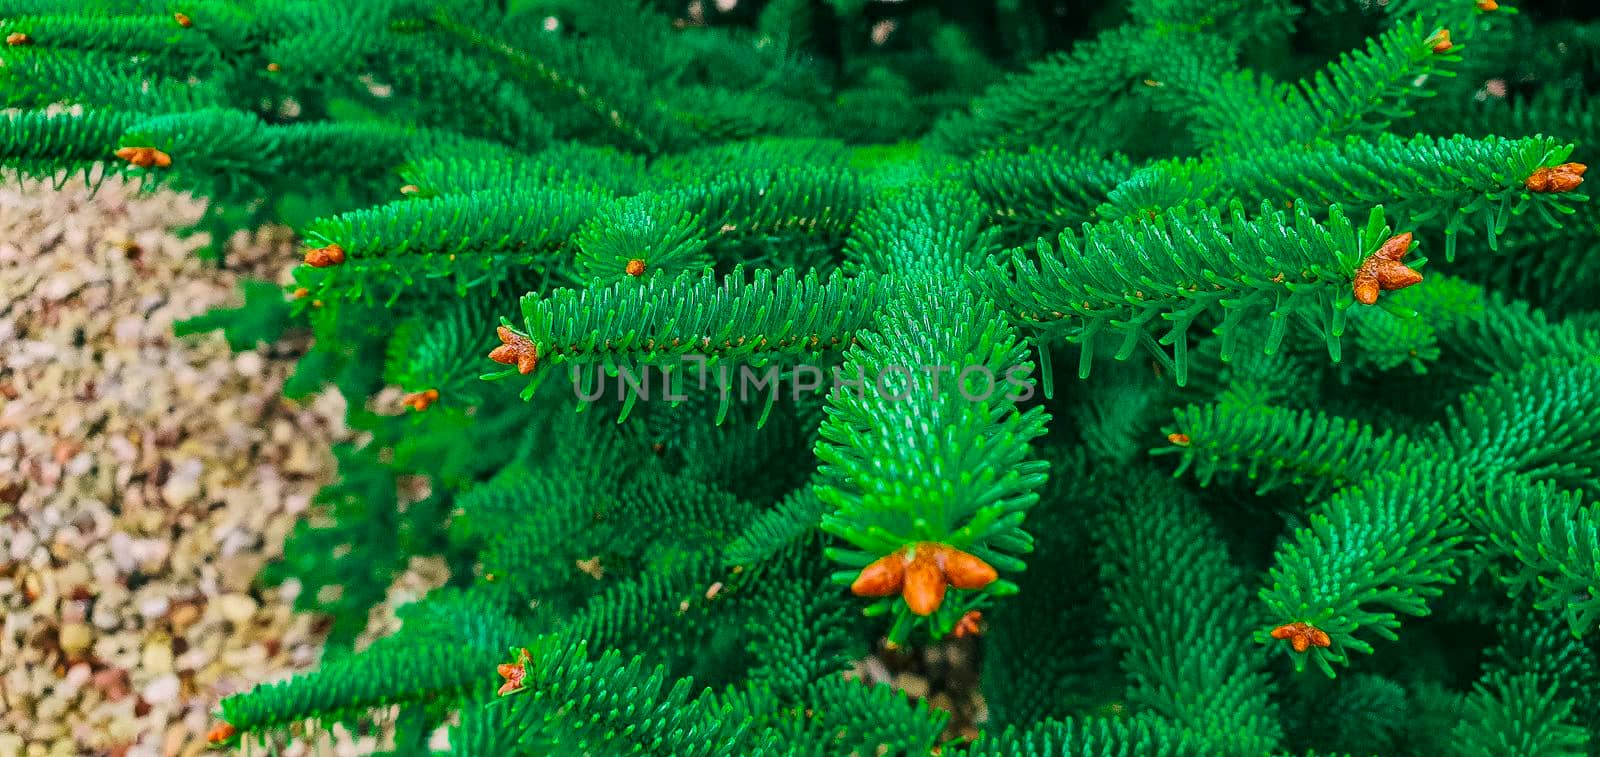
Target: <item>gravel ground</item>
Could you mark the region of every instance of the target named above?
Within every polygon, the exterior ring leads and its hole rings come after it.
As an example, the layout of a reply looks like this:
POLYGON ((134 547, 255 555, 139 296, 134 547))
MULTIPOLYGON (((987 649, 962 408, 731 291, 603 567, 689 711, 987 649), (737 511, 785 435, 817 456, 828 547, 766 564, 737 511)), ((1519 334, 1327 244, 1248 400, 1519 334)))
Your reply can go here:
MULTIPOLYGON (((111 182, 93 196, 78 182, 61 189, 0 175, 0 613, 0 757, 97 754, 145 757, 202 754, 220 697, 315 666, 322 641, 313 617, 291 614, 296 585, 266 590, 252 581, 334 471, 330 444, 347 437, 342 400, 327 392, 306 407, 281 397, 282 382, 293 366, 293 345, 233 354, 219 333, 174 339, 172 322, 237 303, 240 278, 283 279, 298 257, 294 238, 283 229, 230 239, 227 271, 202 262, 195 252, 208 238, 179 239, 171 230, 197 220, 201 204, 169 193, 151 195, 111 182)), ((911 654, 882 650, 857 664, 850 677, 891 684, 954 713, 947 736, 970 736, 985 717, 977 689, 972 638, 911 654)), ((394 629, 393 609, 445 581, 443 563, 419 559, 392 585, 387 602, 374 609, 362 644, 394 629)), ((367 753, 390 744, 387 727, 375 737, 323 732, 280 751, 283 755, 367 753)), ((399 391, 386 391, 373 404, 403 413, 399 391)))
POLYGON ((206 238, 178 239, 169 230, 199 218, 200 204, 171 194, 144 195, 110 183, 91 199, 80 181, 61 189, 0 176, 0 507, 0 755, 192 755, 202 752, 219 697, 314 665, 320 644, 313 617, 290 614, 295 586, 266 590, 252 584, 261 565, 280 552, 283 539, 332 470, 329 443, 345 434, 341 401, 329 392, 306 407, 281 398, 280 388, 293 360, 262 349, 233 355, 219 334, 175 339, 171 323, 238 300, 236 282, 243 276, 279 279, 295 259, 294 239, 282 229, 234 237, 227 271, 215 269, 193 254, 206 238))

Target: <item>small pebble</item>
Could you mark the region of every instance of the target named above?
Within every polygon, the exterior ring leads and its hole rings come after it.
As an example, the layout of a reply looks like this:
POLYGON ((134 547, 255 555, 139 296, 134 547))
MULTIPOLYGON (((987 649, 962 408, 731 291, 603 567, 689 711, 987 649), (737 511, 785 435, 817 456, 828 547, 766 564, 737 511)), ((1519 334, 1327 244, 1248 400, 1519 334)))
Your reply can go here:
POLYGON ((79 656, 90 647, 94 639, 94 631, 89 625, 80 622, 67 624, 60 629, 59 639, 62 650, 72 657, 79 656))
POLYGON ((216 604, 222 617, 229 622, 237 626, 245 624, 251 619, 258 607, 256 601, 247 595, 239 593, 232 593, 219 596, 216 600, 216 604))

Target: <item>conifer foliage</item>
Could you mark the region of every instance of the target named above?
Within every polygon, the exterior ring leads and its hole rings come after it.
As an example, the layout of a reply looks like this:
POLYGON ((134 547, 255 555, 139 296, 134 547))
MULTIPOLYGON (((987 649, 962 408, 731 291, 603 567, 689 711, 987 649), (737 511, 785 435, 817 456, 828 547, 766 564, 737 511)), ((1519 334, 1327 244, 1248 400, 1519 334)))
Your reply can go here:
POLYGON ((228 234, 271 221, 293 224, 305 242, 288 286, 249 284, 242 305, 182 324, 248 349, 300 328, 315 338, 285 391, 343 393, 361 440, 338 449, 339 475, 261 580, 300 582, 299 608, 332 619, 320 668, 223 699, 211 739, 221 749, 315 738, 326 727, 392 725, 395 754, 426 753, 440 728, 459 754, 952 755, 1587 754, 1599 719, 1600 514, 1600 213, 1583 192, 1600 134, 1600 23, 1575 2, 1183 0, 1087 3, 824 0, 0 0, 0 162, 17 177, 132 181, 204 195, 212 253, 225 265, 228 234), (964 732, 929 703, 845 675, 876 638, 912 648, 978 634, 990 717, 964 732), (356 650, 368 612, 414 556, 447 562, 450 583, 402 609, 398 632, 356 650))

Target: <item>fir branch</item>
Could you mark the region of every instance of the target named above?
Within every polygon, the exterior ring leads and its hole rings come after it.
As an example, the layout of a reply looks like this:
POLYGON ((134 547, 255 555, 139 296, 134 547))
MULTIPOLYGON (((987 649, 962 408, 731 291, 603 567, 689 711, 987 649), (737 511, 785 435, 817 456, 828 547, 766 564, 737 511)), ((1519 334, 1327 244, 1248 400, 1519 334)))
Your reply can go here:
MULTIPOLYGON (((591 661, 582 642, 570 646, 554 636, 541 636, 528 646, 530 657, 515 664, 523 671, 515 688, 490 707, 505 708, 495 724, 502 733, 501 743, 515 743, 524 737, 543 738, 558 751, 582 753, 638 752, 683 755, 739 755, 748 721, 727 716, 708 696, 692 697, 690 679, 672 679, 661 665, 651 669, 639 656, 625 661, 617 651, 607 651, 591 661)), ((493 665, 483 671, 492 674, 493 665)))
POLYGON ((992 216, 1007 232, 1007 241, 1017 244, 1096 220, 1096 209, 1132 171, 1129 161, 1121 156, 1101 157, 1058 149, 1033 149, 1025 153, 995 152, 986 153, 960 166, 959 173, 990 208, 992 216))
POLYGON ((1153 717, 1114 718, 1087 717, 1061 720, 1048 719, 1026 727, 1010 726, 1001 731, 984 734, 964 753, 976 757, 1056 757, 1063 755, 1078 757, 1113 757, 1132 754, 1166 757, 1189 754, 1201 749, 1200 743, 1184 731, 1153 717))
POLYGON ((973 154, 992 149, 1015 150, 1033 146, 1081 144, 1105 146, 1117 136, 1097 129, 1097 118, 1112 110, 1130 84, 1141 79, 1143 31, 1127 25, 1112 29, 1065 52, 1031 65, 1028 70, 1001 81, 975 100, 966 111, 946 117, 935 125, 929 139, 930 148, 959 155, 973 154))
POLYGON ((1113 619, 1119 624, 1111 640, 1125 651, 1123 666, 1132 679, 1129 700, 1194 734, 1213 751, 1235 754, 1271 752, 1282 738, 1263 653, 1249 642, 1249 631, 1255 623, 1241 572, 1232 564, 1217 533, 1193 500, 1168 481, 1151 481, 1126 499, 1125 508, 1108 510, 1100 519, 1097 554, 1113 619), (1205 690, 1211 694, 1204 703, 1188 697, 1188 691, 1205 690))
POLYGON ((1583 635, 1600 615, 1600 517, 1592 506, 1583 507, 1576 492, 1562 491, 1548 483, 1533 483, 1519 477, 1504 477, 1491 482, 1484 491, 1482 504, 1469 512, 1473 525, 1487 537, 1479 546, 1483 557, 1490 559, 1506 558, 1510 565, 1505 571, 1495 570, 1514 596, 1530 590, 1534 596, 1534 608, 1564 616, 1574 635, 1583 635))
POLYGON ((863 187, 853 174, 833 170, 800 168, 772 170, 751 170, 704 177, 690 186, 642 193, 619 200, 584 226, 573 238, 578 251, 576 269, 584 281, 604 284, 643 274, 630 272, 628 264, 639 260, 646 272, 676 273, 701 270, 711 263, 710 244, 753 238, 806 237, 827 244, 843 235, 862 202, 863 187))
POLYGON ((280 730, 302 720, 333 722, 353 718, 374 707, 427 702, 438 698, 462 696, 482 700, 492 692, 494 666, 511 644, 528 634, 496 604, 480 595, 443 590, 429 600, 400 610, 406 629, 397 635, 377 641, 363 654, 327 662, 318 671, 284 682, 264 685, 222 701, 221 717, 240 737, 280 730))
MULTIPOLYGON (((1397 639, 1398 614, 1424 615, 1429 601, 1442 593, 1441 584, 1451 584, 1465 525, 1456 517, 1465 483, 1461 474, 1436 465, 1415 465, 1383 473, 1335 495, 1311 515, 1308 527, 1295 530, 1293 541, 1281 546, 1269 574, 1270 585, 1260 597, 1279 624, 1269 638, 1286 639, 1307 628, 1321 636, 1307 644, 1295 638, 1293 660, 1299 669, 1309 656, 1331 677, 1334 663, 1347 663, 1350 652, 1372 652, 1371 643, 1355 634, 1363 630, 1391 641, 1397 639)), ((1266 643, 1270 635, 1263 628, 1256 637, 1266 643)))
POLYGON ((491 155, 417 155, 400 169, 405 185, 415 188, 415 194, 422 197, 452 194, 466 194, 514 186, 531 189, 537 187, 561 187, 569 189, 593 189, 608 195, 632 194, 644 188, 646 177, 643 161, 634 156, 612 148, 591 146, 580 143, 558 143, 529 158, 491 155))
POLYGON ((1454 734, 1456 751, 1461 754, 1479 757, 1508 754, 1533 754, 1574 757, 1588 753, 1583 748, 1588 739, 1584 731, 1568 722, 1571 704, 1557 699, 1555 687, 1540 686, 1536 677, 1529 675, 1516 676, 1497 676, 1476 685, 1473 693, 1467 700, 1463 717, 1454 734))
MULTIPOLYGON (((977 222, 983 208, 975 196, 930 182, 908 186, 862 214, 847 254, 870 269, 888 272, 891 300, 847 355, 846 370, 855 372, 856 390, 837 382, 828 399, 832 409, 820 432, 817 496, 832 509, 824 516, 822 529, 849 542, 858 551, 832 550, 830 556, 860 570, 837 573, 840 581, 866 581, 872 566, 911 557, 917 550, 939 562, 939 576, 924 597, 910 580, 881 596, 901 596, 907 601, 881 600, 872 611, 896 610, 890 640, 900 644, 909 632, 911 616, 940 612, 932 621, 937 636, 949 631, 961 615, 962 604, 943 602, 946 578, 959 589, 983 588, 995 580, 995 570, 1018 570, 1022 562, 1009 554, 1031 550, 1031 539, 1020 527, 1026 509, 1038 500, 1033 490, 1045 481, 1045 463, 1028 459, 1030 441, 1044 433, 1045 414, 1038 407, 1022 412, 1015 405, 1033 394, 1032 367, 1010 323, 993 306, 954 275, 984 252, 992 232, 977 222), (976 564, 972 584, 951 577, 940 550, 953 550, 976 564)), ((984 591, 993 594, 1011 593, 1015 585, 1002 581, 984 591)))
POLYGON ((882 301, 882 286, 874 276, 849 277, 758 270, 747 280, 740 270, 719 280, 711 273, 621 281, 608 287, 582 290, 560 289, 545 297, 530 294, 522 299, 523 326, 542 363, 680 364, 687 356, 704 357, 706 366, 735 361, 760 366, 779 359, 814 356, 850 345, 882 301))
POLYGON ((31 40, 30 44, 56 49, 143 55, 199 56, 216 54, 204 32, 184 27, 170 14, 100 16, 91 14, 16 15, 0 20, 0 38, 22 33, 31 40))
POLYGON ((1291 319, 1302 322, 1327 343, 1331 358, 1339 360, 1345 310, 1355 302, 1345 294, 1363 261, 1388 235, 1381 209, 1370 215, 1365 231, 1357 228, 1335 205, 1326 223, 1317 223, 1304 208, 1297 208, 1292 217, 1266 209, 1251 219, 1236 202, 1227 210, 1194 214, 1178 209, 1148 220, 1136 219, 1084 227, 1081 234, 1062 233, 1058 251, 1041 242, 1036 258, 1015 250, 990 262, 981 279, 991 295, 1021 322, 1083 345, 1079 376, 1086 377, 1093 354, 1093 336, 1102 332, 1123 337, 1116 358, 1125 359, 1142 347, 1175 372, 1180 386, 1187 381, 1188 330, 1206 312, 1222 311, 1226 318, 1213 330, 1222 337, 1222 356, 1228 358, 1237 326, 1247 318, 1265 316, 1274 327, 1263 347, 1269 354, 1281 344, 1291 319), (1171 355, 1160 345, 1171 345, 1171 355))
POLYGON ((599 206, 602 198, 594 193, 551 188, 504 188, 459 195, 410 199, 318 220, 306 232, 313 245, 337 246, 345 256, 344 261, 307 278, 313 294, 321 300, 391 301, 416 285, 438 278, 452 284, 458 293, 470 288, 492 288, 530 273, 549 273, 559 269, 562 259, 559 254, 582 221, 599 206))
MULTIPOLYGON (((0 160, 29 176, 42 177, 55 176, 65 168, 69 175, 87 173, 98 164, 114 160, 113 152, 120 136, 149 116, 143 114, 91 109, 60 111, 27 111, 0 113, 0 160)), ((127 164, 118 161, 109 165, 112 171, 118 171, 127 164)))
POLYGON ((1393 222, 1410 228, 1436 225, 1446 231, 1446 259, 1454 259, 1458 234, 1486 230, 1491 249, 1510 221, 1537 206, 1538 214, 1552 226, 1560 226, 1556 215, 1573 213, 1570 195, 1532 192, 1525 184, 1535 171, 1565 163, 1573 146, 1545 136, 1519 139, 1415 136, 1408 138, 1383 133, 1374 139, 1352 136, 1342 141, 1286 142, 1264 149, 1253 143, 1248 150, 1231 151, 1206 159, 1154 163, 1111 191, 1098 213, 1107 217, 1132 217, 1182 206, 1199 198, 1215 206, 1235 200, 1317 208, 1338 204, 1348 208, 1382 205, 1393 222))
POLYGON ((1195 100, 1193 127, 1206 143, 1225 149, 1248 150, 1254 145, 1304 143, 1359 131, 1380 131, 1393 121, 1411 115, 1405 104, 1410 95, 1428 94, 1418 83, 1454 75, 1439 64, 1460 61, 1457 48, 1438 51, 1437 27, 1420 17, 1369 40, 1364 49, 1343 55, 1311 78, 1291 85, 1275 84, 1247 73, 1224 77, 1195 100), (1240 122, 1251 124, 1248 129, 1237 128, 1240 122))
POLYGON ((724 563, 733 566, 746 566, 764 562, 818 529, 827 507, 808 485, 786 497, 770 509, 754 517, 724 550, 724 563))
POLYGON ((1249 403, 1230 402, 1179 409, 1166 446, 1153 450, 1158 454, 1179 454, 1178 475, 1192 469, 1202 485, 1209 485, 1222 474, 1227 477, 1240 476, 1255 484, 1255 493, 1262 496, 1285 486, 1304 487, 1304 496, 1310 501, 1366 479, 1375 472, 1402 468, 1421 458, 1405 435, 1356 421, 1311 411, 1297 411, 1249 403))
POLYGON ((1490 383, 1463 397, 1459 411, 1453 407, 1447 412, 1448 421, 1432 435, 1437 453, 1460 470, 1486 475, 1492 473, 1517 473, 1570 488, 1592 488, 1600 469, 1600 364, 1592 356, 1577 364, 1554 360, 1532 364, 1515 373, 1498 375, 1490 383))
POLYGON ((216 78, 194 81, 172 77, 152 77, 149 71, 140 66, 129 65, 122 56, 112 53, 88 52, 47 48, 23 47, 3 52, 4 67, 0 69, 0 89, 7 107, 44 109, 55 103, 72 103, 90 110, 108 108, 134 113, 165 113, 223 106, 229 102, 228 93, 216 78))

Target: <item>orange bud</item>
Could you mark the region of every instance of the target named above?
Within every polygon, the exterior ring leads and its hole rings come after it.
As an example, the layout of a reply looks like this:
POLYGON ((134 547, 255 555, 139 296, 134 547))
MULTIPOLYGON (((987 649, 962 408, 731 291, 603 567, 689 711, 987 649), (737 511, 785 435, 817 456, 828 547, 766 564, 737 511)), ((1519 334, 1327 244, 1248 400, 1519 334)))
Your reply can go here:
POLYGON ((1581 184, 1587 168, 1585 164, 1568 162, 1558 166, 1537 169, 1525 182, 1525 187, 1531 191, 1545 193, 1561 193, 1573 191, 1581 184))
POLYGON ((920 616, 925 616, 935 612, 942 603, 946 589, 946 579, 931 555, 926 551, 919 551, 905 570, 905 580, 902 595, 911 612, 920 616))
POLYGON ((1375 254, 1378 258, 1394 261, 1400 261, 1408 250, 1414 240, 1414 233, 1406 232, 1390 238, 1383 243, 1375 254))
POLYGON ((172 163, 171 157, 166 153, 151 147, 125 147, 117 150, 114 154, 118 157, 137 167, 146 168, 154 166, 163 168, 170 167, 172 163))
POLYGON ((629 260, 626 265, 625 271, 627 275, 635 277, 641 276, 645 271, 646 265, 643 259, 635 258, 629 260))
POLYGON ((1190 445, 1191 441, 1190 437, 1186 434, 1175 432, 1167 435, 1167 440, 1174 445, 1186 447, 1190 445))
POLYGON ((208 742, 214 744, 220 743, 232 737, 236 732, 235 727, 229 723, 223 722, 211 729, 207 736, 208 742))
POLYGON ((489 355, 490 360, 503 364, 515 364, 521 374, 529 374, 537 367, 538 349, 529 339, 514 332, 506 326, 499 326, 496 333, 502 342, 502 346, 495 348, 489 355))
POLYGON ((1270 634, 1275 639, 1281 640, 1288 639, 1291 643, 1291 647, 1298 653, 1305 653, 1313 646, 1325 648, 1331 646, 1331 640, 1326 632, 1316 628, 1303 621, 1297 621, 1292 623, 1281 625, 1273 629, 1270 634))
POLYGON ((1499 8, 1498 3, 1494 0, 1477 0, 1476 6, 1480 11, 1487 12, 1491 12, 1496 10, 1499 8))
POLYGON ((1429 41, 1433 42, 1431 48, 1435 53, 1445 53, 1453 48, 1448 29, 1443 29, 1429 41))
POLYGON ((178 25, 184 28, 190 28, 193 26, 193 22, 190 17, 182 13, 174 13, 174 19, 178 24, 178 25))
POLYGON ((1379 290, 1378 280, 1375 274, 1367 273, 1357 273, 1353 283, 1353 290, 1356 301, 1366 305, 1371 305, 1376 303, 1379 290))
POLYGON ((310 293, 308 289, 304 287, 298 287, 293 291, 292 295, 294 299, 302 299, 310 295, 310 293))
POLYGON ((278 72, 282 70, 281 65, 275 62, 269 62, 266 67, 267 71, 272 72, 278 72))
POLYGON ((1362 304, 1375 304, 1379 292, 1402 289, 1420 282, 1423 275, 1400 262, 1414 241, 1412 232, 1405 232, 1388 239, 1371 255, 1362 264, 1355 274, 1352 283, 1355 299, 1362 304))
POLYGON ((25 46, 33 44, 32 38, 27 34, 19 32, 8 34, 6 41, 7 45, 14 46, 25 46))
POLYGON ((346 253, 339 244, 331 244, 325 247, 310 250, 305 253, 304 262, 311 266, 321 268, 342 264, 346 259, 346 253))
POLYGON ((852 593, 858 596, 873 597, 893 596, 899 593, 904 585, 905 573, 905 562, 902 550, 879 558, 863 568, 851 586, 852 593))
POLYGON ((980 623, 982 616, 981 612, 977 610, 971 610, 964 614, 953 629, 953 635, 957 638, 980 635, 982 629, 980 623))
POLYGON ((503 364, 514 364, 517 360, 517 352, 516 348, 510 345, 502 345, 493 349, 489 355, 489 359, 495 362, 503 364))
POLYGON ((998 575, 995 569, 979 558, 966 552, 945 546, 943 558, 943 572, 950 586, 960 589, 981 589, 997 579, 998 575))
POLYGON ((522 688, 526 672, 525 664, 528 658, 524 649, 523 655, 519 658, 522 662, 515 664, 504 663, 497 666, 497 672, 505 680, 497 691, 497 695, 503 696, 522 688))
POLYGON ((405 397, 403 401, 404 404, 419 412, 427 410, 440 396, 437 389, 428 389, 423 391, 410 394, 405 397))

